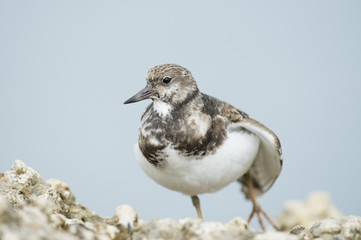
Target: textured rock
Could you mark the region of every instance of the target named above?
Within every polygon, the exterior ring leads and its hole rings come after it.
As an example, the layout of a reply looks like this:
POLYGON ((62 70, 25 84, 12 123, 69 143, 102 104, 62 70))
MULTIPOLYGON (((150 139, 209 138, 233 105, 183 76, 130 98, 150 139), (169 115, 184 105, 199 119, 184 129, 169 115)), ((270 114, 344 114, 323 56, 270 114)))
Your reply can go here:
POLYGON ((355 216, 328 218, 331 214, 339 214, 326 195, 322 194, 311 195, 305 202, 295 202, 287 204, 284 211, 278 220, 278 224, 286 229, 292 229, 290 233, 269 230, 263 233, 250 230, 246 221, 240 218, 236 218, 227 223, 209 222, 191 218, 179 220, 165 219, 156 219, 148 221, 139 220, 136 212, 131 206, 125 205, 117 207, 113 218, 102 218, 82 205, 75 201, 75 197, 67 184, 56 179, 44 181, 37 172, 20 161, 15 161, 10 171, 0 175, 0 239, 13 240, 34 240, 38 239, 49 240, 67 239, 74 240, 84 239, 105 240, 112 239, 116 240, 127 239, 139 240, 152 239, 190 239, 195 240, 216 239, 282 240, 342 239, 352 239, 361 240, 361 218, 355 216))
POLYGON ((118 212, 116 217, 110 218, 102 218, 75 201, 75 197, 69 188, 67 184, 55 179, 44 181, 35 170, 26 166, 22 161, 15 161, 11 170, 0 176, 0 239, 106 239, 123 239, 127 237, 128 233, 127 229, 117 227, 117 221, 123 213, 118 212))
POLYGON ((324 192, 315 192, 310 195, 305 201, 289 201, 285 203, 284 209, 281 215, 277 219, 276 223, 279 228, 284 231, 290 231, 294 226, 299 225, 309 227, 314 223, 323 219, 327 218, 336 217, 340 217, 341 215, 340 211, 332 204, 330 198, 328 194, 324 192))
POLYGON ((127 228, 128 231, 132 228, 138 225, 138 216, 135 210, 135 209, 128 205, 120 205, 122 206, 118 206, 115 211, 114 218, 117 223, 118 226, 122 226, 123 228, 127 228))
POLYGON ((214 222, 203 221, 196 219, 187 218, 178 221, 171 219, 157 219, 141 223, 138 230, 133 232, 132 239, 206 239, 251 239, 256 234, 248 229, 248 223, 242 219, 237 218, 225 224, 214 222))
MULTIPOLYGON (((297 231, 297 235, 304 239, 322 239, 326 240, 330 239, 334 239, 361 240, 361 217, 353 216, 349 216, 345 217, 331 218, 325 219, 315 223, 308 229, 304 228, 299 231, 297 231)), ((299 228, 299 226, 296 227, 299 228)))

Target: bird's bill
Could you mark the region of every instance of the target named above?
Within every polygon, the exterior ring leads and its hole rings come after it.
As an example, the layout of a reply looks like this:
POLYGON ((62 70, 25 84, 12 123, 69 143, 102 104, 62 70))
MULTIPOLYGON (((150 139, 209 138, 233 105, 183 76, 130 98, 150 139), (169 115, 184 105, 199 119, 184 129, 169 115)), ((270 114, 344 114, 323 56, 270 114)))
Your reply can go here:
POLYGON ((146 87, 127 100, 123 103, 126 104, 132 103, 147 99, 151 98, 155 93, 155 92, 151 90, 146 86, 146 87))

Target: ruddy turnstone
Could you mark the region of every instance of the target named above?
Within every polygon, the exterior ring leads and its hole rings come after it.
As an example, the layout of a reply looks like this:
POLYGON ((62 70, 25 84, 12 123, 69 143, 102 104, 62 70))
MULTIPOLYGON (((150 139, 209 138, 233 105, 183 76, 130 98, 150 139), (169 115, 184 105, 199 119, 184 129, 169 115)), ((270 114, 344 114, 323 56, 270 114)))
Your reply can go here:
POLYGON ((274 223, 262 209, 255 198, 267 191, 279 175, 282 167, 282 159, 280 142, 276 135, 266 127, 243 112, 227 103, 200 92, 190 71, 183 67, 175 64, 165 64, 151 68, 146 75, 147 84, 145 88, 123 103, 126 104, 136 102, 146 99, 152 99, 152 103, 147 107, 141 118, 138 142, 135 147, 136 157, 143 171, 156 182, 165 187, 190 196, 195 207, 199 218, 203 219, 198 194, 216 192, 234 181, 238 181, 247 199, 252 200, 253 208, 248 220, 249 223, 256 212, 261 228, 264 229, 261 213, 275 227, 274 223))

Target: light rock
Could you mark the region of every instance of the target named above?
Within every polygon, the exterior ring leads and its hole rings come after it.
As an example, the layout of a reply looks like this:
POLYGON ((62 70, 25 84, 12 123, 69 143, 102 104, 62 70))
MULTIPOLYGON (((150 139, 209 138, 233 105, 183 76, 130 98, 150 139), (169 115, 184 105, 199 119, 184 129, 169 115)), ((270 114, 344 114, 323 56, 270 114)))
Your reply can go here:
POLYGON ((183 233, 179 230, 181 230, 181 225, 178 221, 171 219, 153 219, 153 220, 141 222, 139 227, 136 231, 132 233, 132 239, 134 240, 151 239, 172 239, 176 240, 179 239, 183 239, 183 233))
POLYGON ((286 202, 284 209, 281 215, 276 219, 276 224, 281 230, 286 231, 290 231, 294 226, 299 225, 309 227, 316 222, 326 218, 335 217, 340 217, 341 215, 340 211, 332 204, 330 198, 328 194, 324 192, 316 192, 309 195, 305 201, 301 201, 295 200, 286 202))
POLYGON ((231 222, 226 223, 226 227, 231 229, 234 228, 238 230, 240 230, 244 231, 249 229, 248 222, 245 220, 239 217, 237 217, 230 221, 231 222))
POLYGON ((52 239, 56 240, 67 239, 72 240, 78 239, 73 236, 50 223, 51 220, 48 215, 48 212, 43 212, 43 209, 30 205, 21 205, 18 209, 14 209, 8 201, 2 196, 0 196, 0 239, 13 240, 25 240, 52 239))
POLYGON ((344 239, 361 240, 361 217, 351 216, 346 217, 332 218, 322 220, 312 225, 309 230, 315 238, 328 239, 344 239))
POLYGON ((198 219, 187 218, 178 221, 170 219, 156 219, 140 223, 139 229, 132 234, 132 239, 138 240, 145 239, 174 239, 209 240, 207 239, 218 240, 246 239, 263 240, 299 240, 301 237, 282 232, 269 231, 264 233, 256 233, 248 229, 248 224, 244 219, 236 218, 225 224, 217 222, 212 222, 202 221, 198 219))
POLYGON ((300 240, 303 239, 299 236, 289 234, 282 232, 278 232, 268 231, 270 232, 261 233, 256 236, 255 236, 254 240, 300 240))
POLYGON ((75 201, 75 197, 69 188, 67 184, 55 179, 44 181, 34 169, 26 166, 23 162, 16 160, 13 165, 10 171, 3 174, 3 178, 0 182, 0 239, 87 239, 125 239, 129 234, 118 229, 115 225, 115 220, 110 218, 102 218, 75 201))
POLYGON ((117 227, 118 226, 124 229, 127 229, 128 232, 130 232, 132 228, 136 227, 138 224, 138 217, 137 213, 134 208, 128 205, 121 205, 117 207, 115 211, 114 217, 113 217, 117 223, 117 227))
POLYGON ((349 216, 347 217, 342 217, 341 220, 342 229, 341 232, 343 236, 347 239, 355 239, 360 240, 361 238, 361 218, 359 217, 353 216, 349 216))
POLYGON ((272 230, 264 232, 255 232, 249 229, 248 222, 240 218, 236 218, 225 224, 217 222, 203 221, 190 218, 178 220, 168 219, 155 219, 148 221, 139 220, 136 212, 130 205, 122 205, 116 208, 114 216, 110 218, 102 218, 82 205, 75 201, 75 197, 67 184, 56 179, 44 181, 35 170, 27 166, 17 159, 10 171, 0 175, 0 239, 13 240, 58 240, 62 239, 77 240, 114 240, 131 239, 136 240, 159 239, 189 239, 194 240, 219 239, 226 240, 231 239, 268 240, 295 240, 332 239, 361 240, 361 217, 353 216, 328 218, 332 215, 336 216, 340 214, 325 194, 318 194, 312 195, 305 201, 300 201, 287 204, 284 212, 278 220, 278 224, 285 229, 292 229, 291 233, 272 230))
POLYGON ((178 221, 171 219, 156 219, 140 223, 139 229, 133 232, 132 239, 195 239, 225 239, 223 240, 232 239, 236 239, 253 238, 254 233, 249 230, 247 222, 239 218, 234 219, 228 223, 224 224, 217 222, 202 221, 198 219, 188 218, 186 219, 182 219, 178 221))
POLYGON ((198 219, 187 218, 189 219, 184 219, 179 221, 180 225, 181 223, 183 233, 185 234, 184 237, 191 236, 195 239, 237 239, 245 237, 249 237, 255 234, 248 229, 248 223, 242 219, 238 218, 233 220, 228 223, 224 224, 217 222, 201 221, 198 219))

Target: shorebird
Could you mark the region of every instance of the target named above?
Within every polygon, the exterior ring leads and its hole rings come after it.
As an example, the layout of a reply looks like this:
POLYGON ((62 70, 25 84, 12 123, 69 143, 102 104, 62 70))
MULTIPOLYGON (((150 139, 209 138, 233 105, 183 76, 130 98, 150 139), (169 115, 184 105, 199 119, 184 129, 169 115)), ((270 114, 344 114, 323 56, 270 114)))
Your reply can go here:
POLYGON ((135 147, 136 158, 142 170, 152 179, 159 184, 169 189, 177 191, 190 196, 199 218, 203 219, 198 194, 216 192, 234 181, 238 181, 246 198, 252 200, 253 208, 247 222, 250 222, 255 213, 262 229, 265 229, 261 214, 276 228, 274 223, 256 201, 256 197, 266 192, 273 184, 280 173, 282 166, 282 157, 280 141, 272 131, 242 111, 225 102, 200 92, 195 80, 190 71, 183 67, 175 64, 164 64, 151 68, 146 74, 146 87, 130 98, 124 104, 132 103, 151 98, 152 103, 147 107, 141 118, 138 141, 135 147))

